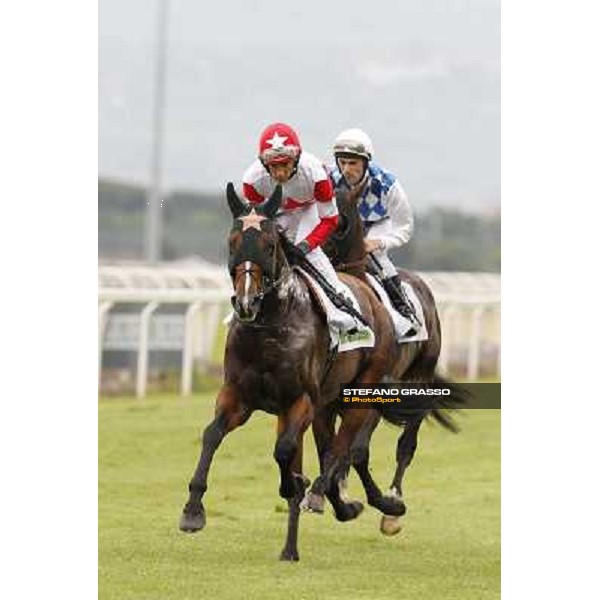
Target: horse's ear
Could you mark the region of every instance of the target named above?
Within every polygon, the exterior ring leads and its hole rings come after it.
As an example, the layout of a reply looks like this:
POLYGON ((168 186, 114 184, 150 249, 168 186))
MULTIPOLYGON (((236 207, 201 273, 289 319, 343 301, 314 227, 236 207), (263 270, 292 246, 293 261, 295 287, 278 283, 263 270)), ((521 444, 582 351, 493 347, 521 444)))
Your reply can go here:
POLYGON ((228 182, 226 190, 227 199, 229 207, 234 218, 237 219, 241 215, 247 212, 247 204, 242 200, 238 196, 235 190, 234 186, 232 182, 228 182))
POLYGON ((282 186, 278 184, 269 199, 258 207, 257 211, 271 220, 275 216, 281 205, 282 199, 282 186))

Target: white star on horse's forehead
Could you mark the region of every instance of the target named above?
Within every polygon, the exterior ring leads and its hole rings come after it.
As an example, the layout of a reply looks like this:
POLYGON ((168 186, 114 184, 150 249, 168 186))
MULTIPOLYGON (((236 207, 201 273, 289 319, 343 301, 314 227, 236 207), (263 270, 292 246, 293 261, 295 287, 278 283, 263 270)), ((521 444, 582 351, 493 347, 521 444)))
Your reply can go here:
POLYGON ((280 136, 276 131, 272 138, 266 141, 266 143, 270 144, 272 149, 280 149, 285 147, 284 142, 289 138, 286 136, 280 136))
POLYGON ((257 214, 254 207, 249 214, 244 217, 239 218, 243 225, 242 232, 250 228, 254 228, 261 231, 260 224, 267 217, 257 214))

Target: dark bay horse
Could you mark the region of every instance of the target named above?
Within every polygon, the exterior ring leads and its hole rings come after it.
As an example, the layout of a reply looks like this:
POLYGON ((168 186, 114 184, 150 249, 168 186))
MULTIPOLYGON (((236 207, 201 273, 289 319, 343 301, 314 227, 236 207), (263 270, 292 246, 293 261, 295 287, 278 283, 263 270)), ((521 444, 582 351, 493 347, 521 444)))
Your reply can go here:
MULTIPOLYGON (((357 349, 331 357, 329 350, 329 333, 325 318, 303 278, 291 269, 283 249, 287 239, 278 231, 274 218, 283 198, 280 185, 266 202, 253 208, 238 197, 231 183, 227 185, 227 199, 233 218, 233 226, 229 236, 229 268, 235 293, 232 299, 236 315, 228 332, 224 363, 224 382, 217 396, 214 420, 204 430, 200 457, 189 487, 189 497, 180 520, 180 530, 194 533, 205 527, 206 517, 202 500, 207 488, 207 479, 213 455, 226 435, 246 422, 256 409, 278 416, 278 424, 274 455, 280 471, 279 494, 287 500, 289 508, 287 537, 280 558, 284 560, 298 560, 297 544, 300 503, 309 482, 302 473, 303 435, 322 406, 331 404, 338 396, 340 383, 351 381, 378 381, 384 374, 384 348, 357 349)), ((364 282, 348 276, 348 282, 360 305, 362 313, 372 325, 376 334, 385 335, 385 312, 375 295, 364 282)), ((339 521, 348 521, 359 515, 363 506, 358 502, 347 502, 342 499, 337 484, 324 489, 339 521)), ((344 456, 357 432, 363 429, 366 411, 344 420, 336 437, 336 447, 344 456)), ((325 456, 325 449, 318 446, 322 438, 316 435, 320 460, 325 456)))
MULTIPOLYGON (((397 344, 393 332, 393 323, 388 314, 384 324, 384 332, 378 331, 376 346, 386 355, 385 376, 388 381, 431 384, 442 384, 453 387, 453 402, 447 403, 425 399, 408 406, 384 404, 379 411, 371 409, 369 417, 365 417, 359 430, 355 430, 349 454, 340 449, 334 431, 335 411, 324 409, 317 413, 313 427, 316 437, 321 436, 320 444, 325 450, 327 456, 321 475, 314 483, 302 505, 317 512, 322 512, 324 491, 344 478, 350 463, 357 471, 366 492, 368 503, 382 511, 381 532, 390 536, 400 531, 400 517, 407 511, 402 492, 402 482, 406 469, 412 461, 417 445, 417 436, 421 424, 426 417, 431 416, 450 431, 457 431, 455 424, 445 413, 445 409, 460 406, 467 398, 461 389, 435 373, 441 345, 440 323, 432 293, 423 280, 409 271, 399 270, 402 279, 411 284, 421 303, 429 336, 426 341, 397 344), (392 479, 389 496, 384 496, 369 472, 369 449, 370 439, 382 416, 388 422, 404 427, 396 446, 396 470, 392 479)), ((368 283, 365 272, 366 258, 363 227, 357 208, 357 201, 361 189, 354 192, 338 194, 337 201, 340 215, 337 229, 323 247, 337 270, 368 283)), ((352 409, 339 412, 343 421, 352 417, 353 412, 365 413, 365 409, 352 409)))

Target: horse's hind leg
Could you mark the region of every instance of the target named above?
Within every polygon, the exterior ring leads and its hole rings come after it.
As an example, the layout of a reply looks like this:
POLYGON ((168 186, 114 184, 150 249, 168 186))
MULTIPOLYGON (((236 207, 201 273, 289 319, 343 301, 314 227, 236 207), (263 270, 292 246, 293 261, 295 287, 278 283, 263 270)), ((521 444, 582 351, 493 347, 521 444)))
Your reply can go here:
POLYGON ((198 464, 189 486, 189 498, 184 508, 180 521, 179 528, 183 531, 191 533, 201 530, 205 525, 206 519, 202 499, 207 487, 207 478, 213 456, 226 434, 247 421, 250 416, 251 412, 239 399, 232 386, 224 385, 220 391, 216 403, 214 420, 205 428, 202 439, 202 450, 198 464))
MULTIPOLYGON (((395 497, 401 504, 404 510, 402 514, 407 511, 403 500, 402 483, 405 472, 412 460, 417 446, 417 438, 419 429, 424 417, 420 415, 408 421, 402 434, 398 440, 397 444, 396 455, 397 466, 395 474, 393 478, 390 492, 392 497, 395 497)), ((401 528, 399 521, 400 516, 387 516, 383 515, 381 522, 381 532, 387 535, 393 535, 399 532, 401 528)))

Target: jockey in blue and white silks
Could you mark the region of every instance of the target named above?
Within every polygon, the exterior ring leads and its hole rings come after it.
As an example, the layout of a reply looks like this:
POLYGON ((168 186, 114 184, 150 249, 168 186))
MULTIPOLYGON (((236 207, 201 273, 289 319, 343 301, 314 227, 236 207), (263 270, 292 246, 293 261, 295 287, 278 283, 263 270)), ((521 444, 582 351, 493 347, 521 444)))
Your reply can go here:
MULTIPOLYGON (((385 277, 392 277, 396 275, 396 269, 387 255, 388 251, 394 248, 398 248, 409 241, 413 230, 413 217, 406 193, 394 175, 371 162, 368 167, 365 174, 368 179, 359 201, 358 209, 367 231, 366 240, 376 240, 380 242, 374 251, 383 268, 385 277)), ((347 185, 338 167, 331 173, 335 191, 347 185)))
POLYGON ((373 145, 368 135, 360 129, 348 129, 339 134, 334 142, 333 149, 336 165, 329 173, 335 190, 362 188, 358 204, 358 210, 365 227, 365 251, 374 255, 383 270, 383 284, 397 310, 404 316, 413 320, 411 308, 406 303, 402 294, 397 293, 400 285, 400 279, 394 266, 388 255, 389 250, 400 247, 409 241, 412 234, 414 221, 411 208, 406 194, 396 177, 390 172, 373 162, 373 145))

